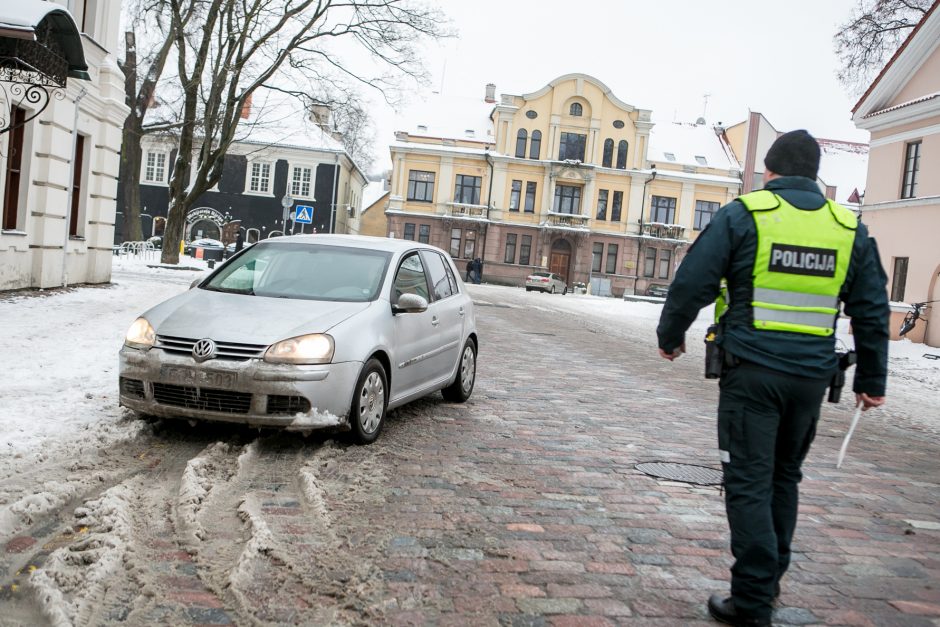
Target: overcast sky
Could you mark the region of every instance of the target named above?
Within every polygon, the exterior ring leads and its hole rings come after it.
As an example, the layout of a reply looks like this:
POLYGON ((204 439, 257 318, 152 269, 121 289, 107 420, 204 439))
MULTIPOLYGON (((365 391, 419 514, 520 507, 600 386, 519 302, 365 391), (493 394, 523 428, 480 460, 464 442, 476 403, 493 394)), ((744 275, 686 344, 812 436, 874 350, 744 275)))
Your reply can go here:
MULTIPOLYGON (((444 95, 483 97, 486 82, 496 83, 498 93, 524 94, 535 91, 560 75, 575 72, 587 73, 606 83, 623 102, 652 110, 654 121, 693 121, 703 114, 709 123, 733 124, 744 120, 749 110, 763 113, 779 131, 804 128, 817 137, 867 142, 870 134, 854 129, 850 112, 856 101, 837 81, 833 36, 838 24, 847 19, 858 0, 660 0, 656 1, 608 0, 439 0, 433 3, 447 14, 458 37, 429 46, 426 65, 432 90, 443 90, 444 95)), ((403 130, 405 113, 377 102, 373 108, 376 130, 376 167, 390 167, 388 145, 395 130, 403 130)), ((422 100, 421 88, 414 88, 412 103, 422 100)))

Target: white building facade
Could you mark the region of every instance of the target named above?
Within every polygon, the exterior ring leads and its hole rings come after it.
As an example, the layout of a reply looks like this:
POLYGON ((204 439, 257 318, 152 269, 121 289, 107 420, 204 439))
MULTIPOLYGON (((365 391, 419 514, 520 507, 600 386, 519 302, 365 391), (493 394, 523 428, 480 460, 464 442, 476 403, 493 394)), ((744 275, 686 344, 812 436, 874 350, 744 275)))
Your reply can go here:
POLYGON ((0 232, 0 290, 52 287, 78 283, 105 283, 110 281, 117 181, 121 146, 121 129, 128 110, 124 102, 123 78, 115 55, 119 41, 120 4, 119 0, 19 0, 7 3, 0 10, 0 129, 7 129, 0 134, 0 201, 3 210, 0 232), (49 55, 61 54, 69 67, 66 86, 46 85, 44 89, 34 87, 43 72, 29 71, 17 52, 51 40, 49 55))

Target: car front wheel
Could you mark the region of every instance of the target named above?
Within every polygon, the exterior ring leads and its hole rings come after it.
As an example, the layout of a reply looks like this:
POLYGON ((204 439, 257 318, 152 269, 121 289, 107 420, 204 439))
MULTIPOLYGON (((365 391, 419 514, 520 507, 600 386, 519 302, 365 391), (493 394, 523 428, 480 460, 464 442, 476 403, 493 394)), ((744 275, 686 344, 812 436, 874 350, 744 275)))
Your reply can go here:
POLYGON ((387 378, 384 367, 377 359, 372 358, 366 364, 358 380, 352 402, 350 417, 353 437, 358 444, 368 444, 374 442, 381 432, 384 422, 387 406, 387 378))
POLYGON ((476 347, 472 339, 468 339, 463 348, 458 366, 457 376, 452 384, 441 391, 446 400, 454 402, 462 403, 466 401, 470 398, 475 384, 476 362, 476 347))

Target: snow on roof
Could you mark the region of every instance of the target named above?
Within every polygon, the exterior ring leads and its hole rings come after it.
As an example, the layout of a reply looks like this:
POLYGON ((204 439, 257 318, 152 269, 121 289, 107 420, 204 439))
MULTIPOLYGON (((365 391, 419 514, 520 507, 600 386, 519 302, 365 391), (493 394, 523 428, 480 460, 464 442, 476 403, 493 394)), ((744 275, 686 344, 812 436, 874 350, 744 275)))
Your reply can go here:
POLYGON ((669 122, 658 122, 651 128, 648 152, 648 160, 652 162, 667 163, 722 169, 739 169, 739 165, 735 159, 730 148, 711 126, 669 122))
POLYGON ((369 207, 389 192, 389 190, 385 190, 385 181, 370 181, 363 190, 362 197, 362 206, 364 210, 369 207))
POLYGON ((412 135, 419 136, 473 140, 493 143, 495 139, 493 122, 489 118, 496 104, 485 102, 482 97, 455 96, 433 93, 403 112, 400 118, 402 123, 396 130, 405 131, 412 135))
POLYGON ((868 171, 868 161, 869 145, 835 140, 818 139, 822 151, 818 176, 825 184, 836 187, 836 194, 835 201, 842 204, 859 204, 848 200, 856 189, 862 194, 865 190, 868 171))
POLYGON ((934 92, 890 107, 872 112, 863 117, 867 119, 906 107, 940 97, 940 92, 934 92))

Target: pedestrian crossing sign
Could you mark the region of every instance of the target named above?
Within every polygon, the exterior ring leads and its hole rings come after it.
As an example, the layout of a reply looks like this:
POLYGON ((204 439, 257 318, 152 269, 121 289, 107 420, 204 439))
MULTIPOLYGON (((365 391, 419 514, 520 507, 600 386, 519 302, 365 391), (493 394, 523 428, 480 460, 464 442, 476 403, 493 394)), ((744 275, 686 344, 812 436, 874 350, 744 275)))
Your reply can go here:
POLYGON ((313 220, 313 206, 297 205, 294 222, 302 224, 311 224, 313 220))

